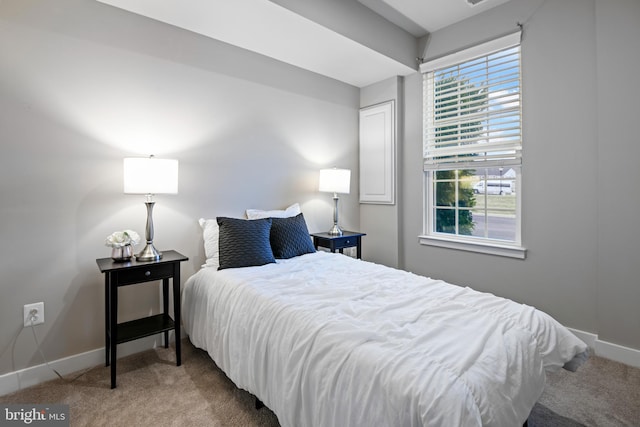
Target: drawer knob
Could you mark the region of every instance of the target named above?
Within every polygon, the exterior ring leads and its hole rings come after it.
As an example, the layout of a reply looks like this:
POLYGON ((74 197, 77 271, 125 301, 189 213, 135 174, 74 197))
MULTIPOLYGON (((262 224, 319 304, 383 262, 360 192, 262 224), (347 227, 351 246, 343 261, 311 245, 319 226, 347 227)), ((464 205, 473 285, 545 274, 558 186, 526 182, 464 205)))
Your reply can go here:
POLYGON ((145 271, 145 276, 150 276, 151 274, 151 272, 149 271, 145 271))

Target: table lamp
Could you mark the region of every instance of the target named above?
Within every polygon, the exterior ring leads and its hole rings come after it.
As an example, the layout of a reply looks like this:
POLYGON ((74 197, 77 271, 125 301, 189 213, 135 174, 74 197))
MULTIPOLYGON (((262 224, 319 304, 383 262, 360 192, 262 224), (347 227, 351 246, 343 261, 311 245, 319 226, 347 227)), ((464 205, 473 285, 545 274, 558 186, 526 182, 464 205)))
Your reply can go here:
POLYGON ((146 245, 142 251, 135 256, 138 261, 150 261, 162 259, 162 253, 157 250, 153 245, 154 229, 153 224, 152 213, 154 204, 153 197, 156 194, 178 194, 178 161, 171 159, 157 159, 153 155, 147 158, 124 158, 124 194, 142 194, 146 195, 145 203, 147 211, 147 219, 145 232, 146 238, 146 245))
POLYGON ((333 168, 334 169, 324 169, 320 170, 319 185, 319 191, 326 192, 330 192, 334 193, 333 198, 334 202, 333 227, 328 232, 329 235, 341 236, 343 233, 338 224, 338 193, 348 194, 350 191, 350 170, 333 168))

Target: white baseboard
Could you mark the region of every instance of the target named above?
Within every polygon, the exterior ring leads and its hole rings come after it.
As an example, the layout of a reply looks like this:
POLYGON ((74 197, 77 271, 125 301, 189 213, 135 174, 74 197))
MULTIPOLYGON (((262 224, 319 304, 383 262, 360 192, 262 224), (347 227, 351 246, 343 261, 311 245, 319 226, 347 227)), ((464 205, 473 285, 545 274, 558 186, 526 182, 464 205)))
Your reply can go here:
MULTIPOLYGON (((53 361, 49 361, 49 366, 43 364, 0 375, 0 396, 28 387, 42 383, 57 378, 57 375, 50 369, 52 368, 59 372, 63 376, 105 363, 105 347, 78 354, 53 361)), ((141 352, 162 345, 161 338, 151 336, 118 345, 118 358, 141 352)))
POLYGON ((604 341, 599 339, 597 334, 590 333, 574 329, 569 328, 571 332, 586 343, 595 355, 631 366, 638 368, 640 368, 640 350, 635 349, 604 341))
POLYGON ((590 333, 575 329, 571 328, 568 328, 574 335, 588 345, 588 346, 592 351, 595 347, 595 344, 597 340, 597 335, 592 333, 590 333))

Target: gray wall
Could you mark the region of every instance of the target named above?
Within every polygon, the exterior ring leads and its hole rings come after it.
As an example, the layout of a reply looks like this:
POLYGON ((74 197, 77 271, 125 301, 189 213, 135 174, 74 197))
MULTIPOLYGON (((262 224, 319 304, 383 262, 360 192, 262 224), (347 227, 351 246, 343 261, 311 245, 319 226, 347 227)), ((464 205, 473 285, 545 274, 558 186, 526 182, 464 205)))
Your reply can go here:
POLYGON ((640 84, 637 79, 640 65, 640 2, 636 0, 596 0, 597 92, 598 107, 597 112, 598 157, 597 166, 598 186, 598 263, 597 312, 599 333, 610 341, 640 349, 640 240, 640 229, 638 225, 640 170, 637 163, 640 156, 640 138, 637 127, 640 95, 640 84))
POLYGON ((522 65, 524 104, 523 215, 523 245, 529 250, 525 261, 419 245, 417 237, 422 232, 421 103, 421 78, 416 74, 405 79, 405 145, 400 174, 404 195, 400 221, 403 226, 401 266, 411 271, 501 295, 545 310, 567 326, 596 334, 600 339, 640 350, 640 311, 636 309, 640 296, 639 229, 634 218, 640 210, 640 199, 636 197, 639 175, 636 159, 640 145, 634 123, 640 91, 636 76, 640 63, 640 53, 634 48, 640 41, 640 3, 634 0, 554 0, 540 1, 514 0, 486 13, 432 34, 425 53, 428 59, 515 29, 517 22, 523 22, 522 65))
MULTIPOLYGON (((143 235, 146 215, 142 197, 122 194, 122 159, 127 156, 155 154, 180 160, 180 191, 176 196, 157 196, 154 212, 156 247, 177 249, 191 258, 183 267, 183 280, 199 268, 204 256, 197 218, 221 215, 243 216, 245 208, 283 208, 294 202, 300 202, 311 232, 329 229, 332 221, 332 198, 316 190, 318 169, 334 165, 354 170, 352 187, 357 189, 359 92, 356 88, 90 0, 5 0, 0 3, 0 273, 0 374, 41 363, 30 330, 22 330, 22 305, 44 300, 46 324, 36 327, 46 355, 50 361, 104 346, 103 282, 94 259, 110 255, 103 239, 113 231, 131 227, 143 235)), ((158 311, 158 286, 150 284, 123 289, 120 300, 120 318, 125 320, 158 311)), ((341 222, 348 229, 359 229, 358 195, 354 193, 341 197, 341 222)))

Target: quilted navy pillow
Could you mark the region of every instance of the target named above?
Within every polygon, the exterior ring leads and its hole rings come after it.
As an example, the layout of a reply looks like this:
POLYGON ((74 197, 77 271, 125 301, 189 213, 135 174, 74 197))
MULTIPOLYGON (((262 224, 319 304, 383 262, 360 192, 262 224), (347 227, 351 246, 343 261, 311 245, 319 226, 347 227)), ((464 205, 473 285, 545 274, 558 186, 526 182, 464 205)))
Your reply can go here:
POLYGON ((294 217, 282 218, 272 218, 272 223, 270 235, 271 247, 275 258, 280 259, 286 259, 305 254, 315 252, 315 248, 312 242, 302 212, 294 217))
POLYGON ((218 217, 217 221, 219 228, 219 265, 218 270, 230 268, 257 266, 275 262, 269 239, 272 222, 271 218, 252 220, 222 217, 218 217))

